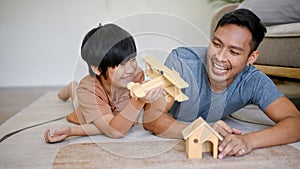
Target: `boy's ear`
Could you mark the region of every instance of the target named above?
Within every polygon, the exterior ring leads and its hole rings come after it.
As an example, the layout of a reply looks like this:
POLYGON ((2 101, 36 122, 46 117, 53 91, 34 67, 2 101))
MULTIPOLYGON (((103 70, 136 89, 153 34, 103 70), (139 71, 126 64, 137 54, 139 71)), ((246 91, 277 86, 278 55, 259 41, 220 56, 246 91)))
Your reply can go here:
POLYGON ((101 72, 98 68, 98 67, 91 65, 90 65, 92 70, 96 75, 100 76, 101 72))
POLYGON ((256 50, 252 52, 248 59, 247 65, 252 65, 255 61, 256 63, 256 59, 257 60, 259 55, 259 51, 256 50))

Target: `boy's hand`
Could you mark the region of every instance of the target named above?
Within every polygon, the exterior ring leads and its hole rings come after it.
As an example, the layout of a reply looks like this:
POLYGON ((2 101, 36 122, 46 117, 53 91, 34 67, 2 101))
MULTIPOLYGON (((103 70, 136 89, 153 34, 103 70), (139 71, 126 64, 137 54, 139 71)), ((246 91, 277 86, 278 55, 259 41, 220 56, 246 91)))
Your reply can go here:
POLYGON ((140 98, 140 100, 146 103, 154 102, 156 101, 161 97, 163 97, 163 89, 161 88, 157 88, 153 89, 147 92, 146 96, 142 98, 140 98))
POLYGON ((70 132, 70 128, 69 127, 65 127, 57 130, 51 131, 49 130, 51 129, 47 129, 44 134, 45 141, 48 143, 55 143, 63 141, 64 139, 68 137, 68 133, 70 132))

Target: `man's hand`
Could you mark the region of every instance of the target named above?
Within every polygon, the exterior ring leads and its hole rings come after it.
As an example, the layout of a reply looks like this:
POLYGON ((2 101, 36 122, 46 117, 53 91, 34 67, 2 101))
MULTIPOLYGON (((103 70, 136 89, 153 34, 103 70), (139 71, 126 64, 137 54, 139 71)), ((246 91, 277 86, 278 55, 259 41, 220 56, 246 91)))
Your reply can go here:
POLYGON ((225 121, 220 120, 218 121, 211 127, 215 130, 224 138, 229 134, 233 134, 240 135, 242 134, 242 131, 239 130, 231 127, 224 122, 225 121))
POLYGON ((219 145, 219 148, 218 148, 220 152, 218 156, 219 159, 223 159, 224 157, 229 155, 240 156, 250 153, 252 151, 253 147, 249 138, 247 134, 244 135, 228 134, 224 139, 219 145))
POLYGON ((218 157, 219 159, 223 159, 225 156, 230 155, 241 156, 247 154, 253 149, 250 143, 250 141, 251 140, 247 139, 247 135, 242 135, 242 131, 239 130, 231 127, 221 120, 220 120, 214 124, 213 127, 224 139, 220 143, 218 148, 220 152, 218 157))

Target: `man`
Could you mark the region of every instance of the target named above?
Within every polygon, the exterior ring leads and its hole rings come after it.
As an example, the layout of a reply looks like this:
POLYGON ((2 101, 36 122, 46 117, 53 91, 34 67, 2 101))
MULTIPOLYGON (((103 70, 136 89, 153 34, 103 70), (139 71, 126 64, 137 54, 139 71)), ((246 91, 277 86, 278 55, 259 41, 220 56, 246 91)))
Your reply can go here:
POLYGON ((175 68, 180 74, 191 86, 183 91, 190 97, 189 101, 180 103, 174 102, 168 104, 164 113, 158 114, 153 111, 144 113, 144 128, 159 136, 173 138, 182 138, 181 131, 188 125, 178 121, 191 122, 200 116, 209 122, 216 121, 225 117, 244 107, 249 104, 256 104, 269 117, 277 124, 269 128, 259 131, 243 134, 239 130, 229 127, 224 121, 219 121, 212 126, 225 138, 218 147, 220 152, 218 158, 221 159, 228 155, 240 156, 249 153, 254 149, 264 147, 290 143, 295 142, 300 140, 300 113, 290 100, 284 96, 267 76, 258 70, 252 65, 257 59, 259 55, 257 48, 264 37, 266 29, 261 23, 259 18, 253 13, 246 9, 238 9, 223 16, 218 23, 208 48, 179 48, 171 52, 167 59, 165 64, 171 68, 175 68), (172 107, 169 111, 173 117, 166 113, 169 107, 172 107))

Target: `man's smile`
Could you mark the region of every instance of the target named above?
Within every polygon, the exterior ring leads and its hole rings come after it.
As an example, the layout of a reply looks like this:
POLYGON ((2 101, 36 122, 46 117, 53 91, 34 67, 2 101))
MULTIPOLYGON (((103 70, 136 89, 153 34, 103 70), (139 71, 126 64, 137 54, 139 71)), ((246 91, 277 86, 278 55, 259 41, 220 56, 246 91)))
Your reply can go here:
POLYGON ((212 58, 211 62, 212 64, 212 71, 217 75, 222 75, 226 74, 230 69, 231 71, 231 67, 230 66, 226 66, 226 65, 215 62, 212 58))

